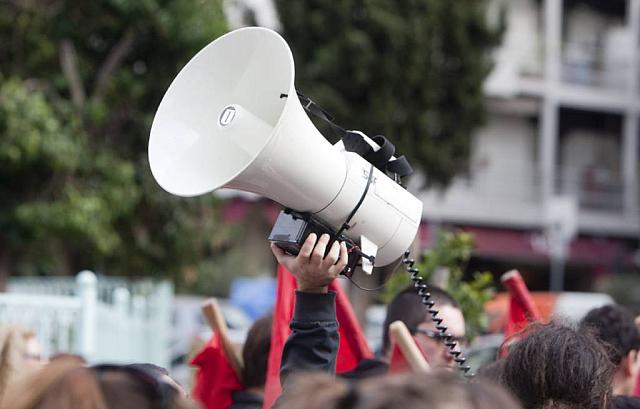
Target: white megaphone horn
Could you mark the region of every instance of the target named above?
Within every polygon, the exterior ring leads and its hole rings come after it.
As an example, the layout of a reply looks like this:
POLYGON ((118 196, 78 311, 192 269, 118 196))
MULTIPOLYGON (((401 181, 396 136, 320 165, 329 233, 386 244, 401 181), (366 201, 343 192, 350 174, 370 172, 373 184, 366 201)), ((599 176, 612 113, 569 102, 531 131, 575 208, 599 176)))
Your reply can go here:
POLYGON ((402 255, 414 239, 421 219, 422 203, 403 188, 357 154, 345 151, 342 143, 331 145, 318 131, 305 113, 294 87, 294 62, 290 49, 282 37, 270 29, 251 27, 230 32, 209 44, 190 60, 173 81, 160 103, 152 125, 149 143, 149 159, 152 172, 159 185, 170 193, 181 196, 197 196, 223 187, 260 194, 302 214, 310 215, 335 232, 342 230, 368 258, 363 258, 363 269, 370 272, 371 267, 388 265, 402 255), (347 229, 342 228, 351 214, 347 229))

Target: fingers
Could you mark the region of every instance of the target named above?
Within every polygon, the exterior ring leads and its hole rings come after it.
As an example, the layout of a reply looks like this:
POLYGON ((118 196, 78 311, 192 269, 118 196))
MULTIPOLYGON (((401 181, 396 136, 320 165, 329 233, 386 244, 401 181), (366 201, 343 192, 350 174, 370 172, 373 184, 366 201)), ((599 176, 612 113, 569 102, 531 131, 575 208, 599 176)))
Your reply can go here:
POLYGON ((322 261, 323 261, 326 249, 329 239, 329 234, 322 234, 318 240, 313 251, 311 255, 311 264, 317 266, 321 265, 322 261))
POLYGON ((271 243, 270 246, 272 252, 276 258, 278 262, 279 263, 284 265, 284 262, 289 258, 294 258, 291 256, 286 254, 286 252, 279 247, 274 243, 271 243))
POLYGON ((276 258, 277 259, 279 260, 279 258, 285 255, 284 251, 274 243, 270 243, 270 247, 272 252, 276 258))
POLYGON ((317 237, 315 233, 310 233, 305 241, 302 246, 299 252, 298 257, 302 259, 307 259, 310 257, 315 245, 316 245, 316 237, 317 237))
POLYGON ((345 242, 341 242, 340 245, 340 257, 338 262, 335 266, 341 271, 345 268, 348 263, 348 250, 345 242))
POLYGON ((348 252, 346 243, 342 242, 334 241, 325 257, 326 249, 330 239, 329 234, 323 234, 317 239, 317 234, 311 233, 307 238, 300 249, 297 257, 291 256, 275 244, 271 243, 271 249, 278 262, 288 268, 294 275, 299 271, 313 271, 320 272, 324 271, 324 275, 328 274, 334 278, 341 272, 342 272, 348 263, 348 252))
POLYGON ((348 263, 348 250, 345 242, 341 242, 339 248, 339 252, 340 256, 336 264, 332 268, 332 273, 336 275, 340 274, 344 270, 348 263))
POLYGON ((338 241, 334 241, 328 253, 322 262, 322 266, 327 269, 328 269, 335 264, 339 257, 340 251, 340 244, 338 241))

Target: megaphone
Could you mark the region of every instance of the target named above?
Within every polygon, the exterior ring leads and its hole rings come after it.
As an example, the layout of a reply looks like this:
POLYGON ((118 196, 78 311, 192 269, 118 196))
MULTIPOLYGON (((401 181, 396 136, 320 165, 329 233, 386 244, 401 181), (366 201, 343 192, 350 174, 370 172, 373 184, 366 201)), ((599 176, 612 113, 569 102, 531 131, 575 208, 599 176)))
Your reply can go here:
MULTIPOLYGON (((266 28, 252 27, 235 30, 220 37, 196 54, 178 74, 163 97, 152 124, 148 150, 151 169, 154 177, 161 187, 170 193, 185 197, 201 195, 223 187, 255 193, 271 199, 294 211, 295 215, 305 214, 336 232, 341 231, 369 257, 362 259, 365 271, 392 263, 409 247, 415 236, 421 219, 422 203, 405 189, 356 153, 346 151, 342 142, 332 146, 314 126, 301 104, 294 87, 294 60, 288 45, 280 35, 266 28)), ((367 143, 377 146, 367 137, 367 143)))

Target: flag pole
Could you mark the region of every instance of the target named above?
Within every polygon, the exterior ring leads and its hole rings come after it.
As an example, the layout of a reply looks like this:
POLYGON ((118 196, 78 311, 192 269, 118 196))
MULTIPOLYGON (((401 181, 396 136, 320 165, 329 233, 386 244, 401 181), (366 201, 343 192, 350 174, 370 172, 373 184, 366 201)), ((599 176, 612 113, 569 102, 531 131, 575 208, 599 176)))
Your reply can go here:
POLYGON ((419 348, 416 344, 407 327, 402 321, 399 320, 392 323, 389 328, 390 332, 410 367, 415 372, 430 372, 431 368, 419 348))
POLYGON ((203 304, 201 308, 203 314, 212 330, 219 334, 221 343, 225 356, 239 379, 242 379, 243 364, 240 356, 238 355, 228 334, 228 328, 220 307, 216 299, 214 298, 208 298, 203 304))

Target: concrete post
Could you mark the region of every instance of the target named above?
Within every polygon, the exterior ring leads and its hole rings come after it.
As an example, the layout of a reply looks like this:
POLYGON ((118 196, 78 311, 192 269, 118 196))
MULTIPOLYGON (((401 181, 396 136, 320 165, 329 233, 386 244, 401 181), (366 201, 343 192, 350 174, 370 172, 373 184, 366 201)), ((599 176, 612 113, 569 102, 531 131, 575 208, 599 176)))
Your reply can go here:
POLYGON ((545 91, 541 107, 539 133, 540 131, 539 160, 541 183, 541 195, 544 203, 553 195, 555 186, 556 172, 556 162, 558 139, 558 111, 559 107, 557 93, 560 82, 562 32, 562 0, 545 0, 544 4, 545 60, 544 71, 545 91))
POLYGON ((622 151, 622 166, 624 205, 625 217, 632 221, 640 211, 639 194, 640 177, 638 169, 640 145, 638 140, 639 136, 639 126, 640 116, 638 112, 638 103, 640 99, 639 79, 638 74, 640 67, 640 0, 627 0, 627 24, 632 40, 632 46, 630 50, 630 66, 627 71, 627 79, 628 85, 627 89, 630 109, 626 112, 624 120, 622 151))

